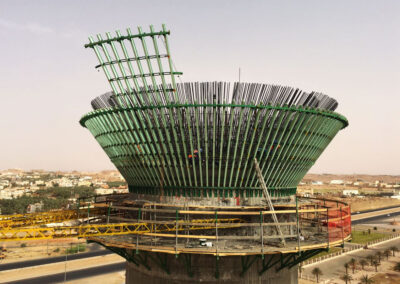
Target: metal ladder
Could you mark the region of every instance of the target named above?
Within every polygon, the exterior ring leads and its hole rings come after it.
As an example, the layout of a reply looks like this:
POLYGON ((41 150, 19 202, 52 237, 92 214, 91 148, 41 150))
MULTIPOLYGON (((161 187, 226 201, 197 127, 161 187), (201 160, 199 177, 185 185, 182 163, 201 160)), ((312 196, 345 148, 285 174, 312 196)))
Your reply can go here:
POLYGON ((280 236, 282 244, 285 246, 286 244, 281 229, 279 225, 279 222, 275 213, 275 212, 269 193, 260 169, 259 164, 256 158, 254 158, 254 164, 258 179, 259 182, 265 198, 267 201, 269 208, 272 212, 272 216, 273 220, 275 223, 277 231, 280 236))

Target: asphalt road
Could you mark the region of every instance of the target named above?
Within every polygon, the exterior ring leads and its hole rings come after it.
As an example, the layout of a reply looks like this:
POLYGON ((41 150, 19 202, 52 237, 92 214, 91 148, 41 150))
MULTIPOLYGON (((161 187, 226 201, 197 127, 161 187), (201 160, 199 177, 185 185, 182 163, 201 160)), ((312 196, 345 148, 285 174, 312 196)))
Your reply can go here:
MULTIPOLYGON (((66 281, 70 281, 99 275, 109 273, 121 271, 125 271, 125 263, 117 263, 115 264, 105 265, 96 267, 78 270, 71 271, 66 273, 66 281)), ((11 284, 42 284, 59 283, 64 282, 65 276, 64 272, 55 274, 43 276, 21 280, 10 282, 7 283, 11 284)))
MULTIPOLYGON (((40 265, 49 264, 57 262, 61 262, 65 261, 66 258, 65 255, 63 256, 37 259, 11 263, 0 264, 0 271, 4 271, 6 270, 23 268, 40 265)), ((69 255, 67 256, 67 260, 74 260, 86 258, 91 257, 100 256, 114 253, 108 250, 104 249, 102 250, 98 250, 90 252, 69 255)))
POLYGON ((352 225, 363 224, 368 222, 375 221, 381 219, 389 214, 390 216, 391 217, 400 215, 400 211, 396 212, 391 212, 391 210, 387 209, 383 210, 378 210, 370 211, 367 213, 363 213, 368 215, 365 216, 367 217, 366 218, 359 219, 353 218, 356 216, 362 216, 362 214, 358 214, 352 215, 352 225), (378 215, 370 217, 368 217, 367 216, 371 216, 373 212, 376 212, 378 215), (382 211, 380 215, 379 212, 379 211, 382 211))
POLYGON ((372 209, 360 211, 353 213, 350 215, 355 215, 360 214, 372 212, 383 210, 397 208, 399 208, 400 206, 396 205, 392 206, 384 207, 383 208, 377 209, 372 209))

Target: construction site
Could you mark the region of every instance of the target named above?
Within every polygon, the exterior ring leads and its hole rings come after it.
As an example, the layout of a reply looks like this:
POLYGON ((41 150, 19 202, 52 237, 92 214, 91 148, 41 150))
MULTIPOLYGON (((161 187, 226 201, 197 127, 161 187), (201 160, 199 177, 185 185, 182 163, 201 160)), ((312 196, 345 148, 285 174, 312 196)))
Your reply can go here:
POLYGON ((100 244, 126 259, 126 283, 298 283, 298 265, 303 261, 334 246, 342 246, 351 236, 351 213, 348 204, 336 200, 300 197, 296 195, 297 186, 338 132, 348 126, 347 118, 333 111, 339 106, 336 100, 318 92, 306 92, 292 87, 246 82, 183 82, 183 73, 177 70, 171 55, 169 41, 170 32, 164 25, 157 30, 152 26, 145 32, 140 26, 135 33, 131 30, 90 37, 85 47, 94 51, 99 63, 96 67, 104 72, 111 90, 91 101, 93 110, 82 117, 79 124, 88 129, 127 182, 130 193, 99 196, 79 200, 76 209, 17 215, 0 215, 0 242, 8 241, 76 237, 100 244), (44 224, 63 222, 67 220, 75 220, 74 225, 49 227, 44 224))

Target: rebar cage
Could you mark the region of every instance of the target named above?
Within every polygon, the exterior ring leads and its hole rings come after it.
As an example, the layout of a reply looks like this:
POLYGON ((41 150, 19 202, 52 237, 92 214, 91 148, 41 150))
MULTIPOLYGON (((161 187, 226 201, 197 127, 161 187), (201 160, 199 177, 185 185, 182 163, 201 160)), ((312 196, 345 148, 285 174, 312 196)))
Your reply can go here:
POLYGON ((262 193, 257 184, 257 179, 253 166, 254 157, 258 160, 267 186, 272 196, 286 196, 295 194, 297 185, 339 130, 347 126, 346 118, 334 112, 338 104, 335 100, 321 93, 308 93, 295 88, 264 84, 212 82, 176 83, 174 67, 170 54, 167 37, 169 33, 164 26, 158 33, 150 25, 150 32, 145 34, 139 26, 136 36, 128 29, 125 37, 118 30, 114 39, 109 32, 105 41, 99 34, 96 43, 91 36, 87 47, 93 48, 111 86, 112 91, 96 98, 91 102, 94 110, 83 117, 80 122, 82 126, 87 127, 129 184, 130 193, 172 196, 223 197, 261 197, 262 193), (126 46, 127 42, 132 47, 129 52, 126 46))

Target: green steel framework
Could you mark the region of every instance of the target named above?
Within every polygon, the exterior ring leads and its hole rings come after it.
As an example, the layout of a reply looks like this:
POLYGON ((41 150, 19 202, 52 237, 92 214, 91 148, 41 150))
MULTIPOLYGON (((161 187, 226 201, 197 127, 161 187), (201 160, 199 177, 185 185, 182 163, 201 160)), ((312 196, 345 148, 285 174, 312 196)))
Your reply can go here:
MULTIPOLYGON (((158 33, 150 25, 150 32, 145 34, 139 26, 137 34, 133 34, 129 28, 125 37, 118 30, 114 38, 107 32, 105 41, 99 34, 96 41, 90 36, 88 47, 93 49, 110 84, 113 93, 102 102, 97 100, 95 110, 85 115, 80 121, 81 125, 89 129, 92 134, 128 183, 130 192, 141 194, 199 197, 261 197, 262 193, 258 186, 253 164, 254 157, 258 160, 267 186, 272 196, 286 196, 295 194, 297 185, 340 129, 348 125, 346 118, 323 107, 306 103, 320 99, 322 95, 308 94, 297 89, 263 84, 238 83, 230 84, 221 82, 203 83, 176 83, 175 76, 182 74, 175 70, 170 54, 167 37, 169 33, 164 26, 158 33), (152 50, 149 52, 148 39, 152 50), (126 43, 132 47, 129 51, 126 43)), ((324 96, 323 101, 333 100, 324 96)))

